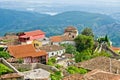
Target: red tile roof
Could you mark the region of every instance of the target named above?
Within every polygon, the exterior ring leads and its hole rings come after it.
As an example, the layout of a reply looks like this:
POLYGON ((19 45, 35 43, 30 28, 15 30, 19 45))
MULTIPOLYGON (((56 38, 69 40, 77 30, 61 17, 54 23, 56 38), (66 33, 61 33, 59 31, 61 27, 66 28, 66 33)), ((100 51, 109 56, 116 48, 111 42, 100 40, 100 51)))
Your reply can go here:
POLYGON ((29 45, 24 45, 10 46, 8 48, 8 52, 9 50, 10 54, 16 58, 30 57, 34 57, 46 55, 47 54, 46 51, 40 50, 42 51, 36 51, 33 45, 31 44, 27 44, 29 45))
POLYGON ((73 74, 69 75, 63 78, 63 80, 82 80, 83 79, 83 75, 79 74, 73 74))
POLYGON ((114 46, 110 47, 111 49, 117 51, 115 50, 120 50, 120 48, 118 47, 112 47, 114 46))
POLYGON ((43 34, 44 34, 46 33, 40 30, 34 30, 36 31, 31 31, 23 33, 26 35, 22 35, 22 37, 26 37, 38 35, 43 34))
POLYGON ((53 36, 49 39, 53 42, 62 42, 63 41, 62 36, 53 36))
POLYGON ((50 38, 51 42, 56 42, 69 41, 73 41, 75 39, 73 38, 68 36, 64 36, 60 35, 62 36, 53 36, 50 38))
POLYGON ((110 72, 106 72, 98 69, 94 69, 96 70, 91 70, 93 71, 89 72, 88 73, 84 75, 84 79, 87 80, 119 80, 120 79, 120 75, 111 73, 110 72))

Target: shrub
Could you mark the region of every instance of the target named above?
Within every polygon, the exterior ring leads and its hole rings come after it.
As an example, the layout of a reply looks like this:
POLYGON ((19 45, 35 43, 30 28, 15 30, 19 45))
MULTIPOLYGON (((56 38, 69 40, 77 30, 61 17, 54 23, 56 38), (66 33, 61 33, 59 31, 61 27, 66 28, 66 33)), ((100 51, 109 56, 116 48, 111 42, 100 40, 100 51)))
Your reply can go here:
POLYGON ((9 53, 4 51, 0 51, 0 58, 5 58, 6 59, 10 58, 10 54, 9 53))
POLYGON ((14 71, 3 64, 1 62, 0 64, 0 75, 7 74, 8 73, 12 73, 14 71))
POLYGON ((51 79, 52 80, 61 80, 62 79, 62 75, 60 71, 56 71, 56 72, 50 75, 51 79))
POLYGON ((82 68, 78 68, 74 66, 71 66, 67 68, 67 70, 70 74, 81 73, 79 74, 84 74, 88 72, 86 69, 82 68))

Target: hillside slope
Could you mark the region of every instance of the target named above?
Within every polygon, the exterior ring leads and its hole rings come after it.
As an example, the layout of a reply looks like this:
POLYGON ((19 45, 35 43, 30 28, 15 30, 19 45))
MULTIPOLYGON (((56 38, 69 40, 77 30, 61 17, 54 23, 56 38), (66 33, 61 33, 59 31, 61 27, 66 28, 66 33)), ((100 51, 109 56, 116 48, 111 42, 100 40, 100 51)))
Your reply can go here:
POLYGON ((119 37, 120 31, 119 32, 120 24, 115 22, 117 21, 115 20, 109 16, 102 14, 92 13, 77 11, 71 11, 62 13, 52 16, 44 14, 40 14, 31 12, 26 12, 3 9, 0 9, 0 35, 3 35, 8 32, 17 32, 28 31, 33 30, 40 29, 46 32, 46 35, 49 36, 54 35, 58 35, 63 33, 65 27, 70 26, 68 25, 76 26, 79 31, 80 32, 83 28, 87 27, 91 27, 96 35, 97 36, 108 34, 108 35, 111 39, 115 45, 120 45, 119 40, 120 42, 120 35, 119 37))

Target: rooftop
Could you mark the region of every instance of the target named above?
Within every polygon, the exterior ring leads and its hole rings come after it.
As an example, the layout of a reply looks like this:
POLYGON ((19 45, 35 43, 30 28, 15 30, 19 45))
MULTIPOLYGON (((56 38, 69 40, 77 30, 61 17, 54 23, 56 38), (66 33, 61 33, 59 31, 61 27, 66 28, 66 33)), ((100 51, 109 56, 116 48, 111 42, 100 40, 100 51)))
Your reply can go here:
POLYGON ((22 37, 26 37, 39 35, 42 34, 46 34, 42 31, 40 30, 36 30, 34 31, 24 32, 24 36, 23 34, 22 37))
POLYGON ((75 39, 73 38, 68 36, 64 36, 60 35, 62 36, 53 36, 50 38, 51 42, 56 42, 69 41, 73 41, 75 39))
POLYGON ((80 62, 75 64, 75 66, 80 67, 82 67, 89 70, 99 69, 107 72, 111 72, 116 74, 116 73, 120 74, 120 66, 119 68, 120 64, 120 61, 113 59, 105 57, 96 57, 98 58, 94 58, 86 61, 80 62))
POLYGON ((45 46, 40 47, 40 50, 45 50, 47 52, 56 51, 65 49, 61 46, 55 45, 47 45, 45 46))
POLYGON ((25 79, 48 79, 50 75, 50 72, 47 71, 43 69, 34 69, 34 70, 23 72, 23 73, 25 77, 25 79))
POLYGON ((53 42, 62 42, 63 41, 62 36, 53 36, 49 39, 53 42))
POLYGON ((73 74, 69 75, 63 78, 63 80, 82 80, 83 79, 83 75, 79 74, 73 74))
POLYGON ((74 30, 78 30, 73 26, 69 26, 65 29, 65 31, 74 30))
POLYGON ((36 50, 32 44, 28 44, 26 45, 22 45, 12 46, 8 46, 8 50, 12 56, 14 56, 16 58, 31 57, 35 57, 42 56, 47 54, 46 51, 40 50, 42 51, 36 51, 36 50))
POLYGON ((11 73, 9 74, 1 75, 1 79, 4 79, 15 78, 23 77, 23 75, 19 73, 11 73))
POLYGON ((119 80, 120 79, 120 75, 111 73, 110 72, 106 72, 101 70, 96 69, 92 71, 87 73, 87 74, 84 75, 84 79, 87 80, 119 80))

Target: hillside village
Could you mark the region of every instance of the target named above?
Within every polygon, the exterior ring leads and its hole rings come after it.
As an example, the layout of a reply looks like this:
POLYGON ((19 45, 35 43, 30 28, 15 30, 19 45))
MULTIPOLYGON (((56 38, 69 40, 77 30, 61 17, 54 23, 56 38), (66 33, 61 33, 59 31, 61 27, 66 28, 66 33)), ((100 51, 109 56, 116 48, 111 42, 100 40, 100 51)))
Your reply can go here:
POLYGON ((119 80, 120 78, 120 60, 119 62, 120 56, 120 48, 112 46, 112 43, 107 36, 99 37, 98 39, 94 39, 94 35, 92 32, 92 30, 87 28, 82 31, 84 32, 79 33, 76 27, 71 26, 67 26, 69 27, 66 27, 63 34, 61 35, 46 37, 46 33, 41 30, 37 30, 25 32, 20 32, 16 34, 15 33, 7 34, 4 36, 0 38, 0 80, 119 80))

